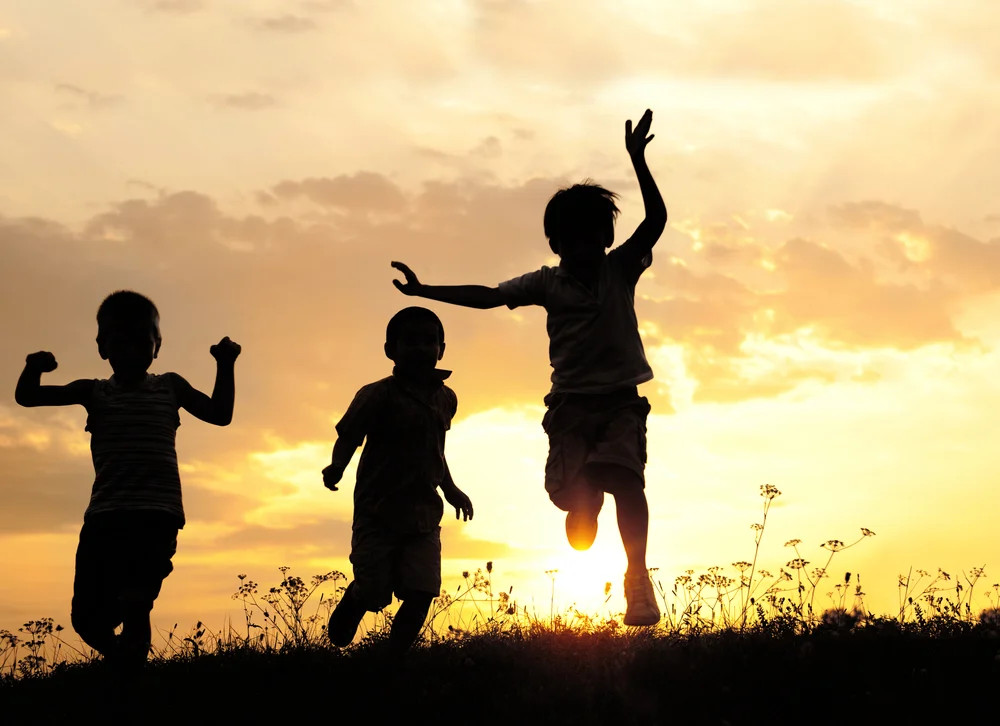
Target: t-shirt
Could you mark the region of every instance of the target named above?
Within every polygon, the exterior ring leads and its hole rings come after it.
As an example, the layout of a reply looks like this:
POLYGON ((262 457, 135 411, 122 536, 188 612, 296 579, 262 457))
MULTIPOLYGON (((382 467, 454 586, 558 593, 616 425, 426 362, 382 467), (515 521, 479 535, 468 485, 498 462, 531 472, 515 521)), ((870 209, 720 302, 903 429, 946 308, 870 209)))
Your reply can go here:
POLYGON ((418 384, 395 374, 361 388, 336 427, 338 436, 352 443, 365 443, 358 468, 354 497, 354 518, 372 518, 386 528, 400 532, 429 532, 439 525, 443 512, 443 503, 436 490, 444 478, 445 468, 444 444, 446 432, 457 409, 457 396, 443 381, 451 372, 437 370, 434 379, 418 384))
POLYGON ((635 286, 643 271, 651 265, 651 253, 641 257, 627 241, 608 253, 602 261, 596 284, 596 291, 592 291, 562 267, 547 267, 501 283, 498 287, 506 305, 511 309, 525 305, 542 305, 547 313, 546 329, 550 340, 549 355, 552 368, 552 393, 603 393, 649 381, 654 376, 645 356, 634 307, 635 286))
POLYGON ((176 430, 180 424, 174 374, 168 373, 161 375, 149 374, 135 387, 121 387, 115 379, 95 380, 91 399, 87 406, 88 414, 86 428, 91 434, 91 446, 95 475, 90 502, 84 517, 105 512, 140 511, 162 512, 174 516, 180 528, 185 523, 175 443, 176 430))

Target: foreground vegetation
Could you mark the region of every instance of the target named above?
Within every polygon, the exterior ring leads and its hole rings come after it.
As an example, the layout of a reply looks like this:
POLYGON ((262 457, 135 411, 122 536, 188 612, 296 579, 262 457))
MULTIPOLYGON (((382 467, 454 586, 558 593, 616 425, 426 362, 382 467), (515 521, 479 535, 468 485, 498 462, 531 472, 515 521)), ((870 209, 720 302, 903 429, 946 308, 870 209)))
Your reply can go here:
POLYGON ((383 651, 392 615, 386 612, 368 621, 360 641, 341 651, 326 644, 325 624, 347 581, 336 571, 304 580, 282 567, 280 584, 264 589, 241 574, 234 597, 243 607, 244 624, 217 633, 199 622, 186 636, 172 630, 157 645, 142 679, 126 685, 49 618, 26 623, 18 632, 0 631, 0 714, 46 723, 93 713, 128 722, 147 722, 329 718, 362 711, 376 721, 423 716, 497 723, 514 718, 572 723, 664 723, 681 718, 704 724, 781 723, 928 723, 942 716, 1000 721, 986 700, 1000 682, 1000 617, 996 586, 976 593, 986 573, 978 567, 957 575, 918 571, 899 576, 899 612, 877 617, 865 609, 863 592, 855 575, 829 576, 835 556, 875 534, 863 527, 857 542, 825 541, 819 567, 810 567, 796 539, 785 544, 794 555, 776 574, 758 567, 757 558, 771 503, 781 492, 765 485, 762 520, 754 524, 754 557, 703 573, 685 572, 665 588, 653 570, 665 616, 657 628, 626 629, 614 613, 598 617, 571 610, 541 618, 519 605, 510 590, 494 593, 491 562, 475 573, 463 573, 463 586, 436 599, 420 644, 401 662, 388 661, 383 651))

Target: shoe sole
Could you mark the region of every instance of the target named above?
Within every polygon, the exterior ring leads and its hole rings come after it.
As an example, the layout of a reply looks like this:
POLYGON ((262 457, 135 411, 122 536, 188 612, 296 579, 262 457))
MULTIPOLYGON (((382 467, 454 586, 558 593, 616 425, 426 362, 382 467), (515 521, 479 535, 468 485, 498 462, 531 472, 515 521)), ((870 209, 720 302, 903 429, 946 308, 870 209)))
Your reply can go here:
POLYGON ((566 522, 565 526, 567 539, 571 547, 579 551, 584 551, 589 549, 593 544, 596 538, 597 530, 597 520, 595 516, 592 520, 586 520, 581 523, 574 522, 578 515, 574 517, 575 512, 569 512, 566 517, 566 522))

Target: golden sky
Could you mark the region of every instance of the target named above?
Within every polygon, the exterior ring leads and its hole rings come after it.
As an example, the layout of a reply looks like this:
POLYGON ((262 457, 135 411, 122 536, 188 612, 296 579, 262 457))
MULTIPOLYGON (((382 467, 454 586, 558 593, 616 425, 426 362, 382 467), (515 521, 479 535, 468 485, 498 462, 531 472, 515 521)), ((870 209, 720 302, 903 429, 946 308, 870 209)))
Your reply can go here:
MULTIPOLYGON (((73 551, 93 476, 82 409, 22 409, 13 404, 13 386, 28 352, 51 349, 61 364, 46 383, 110 375, 94 344, 96 306, 110 290, 129 287, 149 295, 160 307, 164 344, 154 372, 173 370, 210 392, 214 367, 207 348, 225 334, 240 342, 235 422, 222 430, 183 415, 178 441, 188 521, 153 622, 222 622, 239 572, 270 584, 283 564, 304 575, 348 567, 352 467, 337 495, 320 484, 338 419, 359 387, 390 372, 382 351, 385 321, 409 301, 391 286, 390 259, 407 261, 426 283, 494 283, 553 262, 541 230, 543 204, 560 187, 589 177, 621 193, 620 241, 641 221, 641 202, 624 147, 624 120, 655 111, 648 162, 667 202, 671 220, 637 292, 637 312, 656 379, 642 390, 650 398, 648 492, 652 513, 649 560, 666 584, 683 571, 750 559, 764 482, 781 488, 760 557, 772 571, 792 557, 784 541, 801 537, 806 558, 819 565, 827 539, 853 540, 865 526, 878 534, 834 561, 834 572, 860 572, 874 609, 892 609, 897 575, 911 566, 957 572, 985 564, 989 578, 1000 578, 997 511, 1000 309, 1000 10, 992 1, 717 0, 697 3, 467 0, 366 3, 348 0, 70 0, 0 5, 0 312, 4 333, 0 422, 0 628, 50 614, 68 625, 73 551)), ((551 568, 560 600, 600 603, 605 580, 619 589, 624 561, 609 505, 594 550, 575 554, 564 541, 561 516, 541 490, 546 443, 539 424, 549 377, 542 310, 471 311, 430 303, 444 321, 459 414, 447 441, 450 469, 477 506, 473 523, 444 522, 445 579, 495 560, 494 581, 547 611, 551 568)))

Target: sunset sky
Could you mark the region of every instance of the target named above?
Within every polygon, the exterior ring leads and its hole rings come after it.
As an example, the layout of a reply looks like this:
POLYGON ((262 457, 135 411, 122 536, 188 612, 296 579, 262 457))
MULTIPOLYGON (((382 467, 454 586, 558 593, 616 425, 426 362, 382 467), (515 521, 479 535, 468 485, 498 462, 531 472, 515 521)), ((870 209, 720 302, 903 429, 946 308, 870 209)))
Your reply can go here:
MULTIPOLYGON (((50 349, 60 362, 46 384, 111 375, 96 349, 95 308, 114 288, 136 289, 160 307, 163 347, 153 372, 175 371, 210 393, 215 367, 207 349, 226 334, 240 343, 235 420, 222 430, 183 415, 177 441, 188 520, 153 625, 223 624, 240 573, 274 585, 281 564, 304 576, 336 569, 348 572, 353 465, 338 494, 321 486, 337 422, 358 388, 390 373, 382 348, 386 320, 412 301, 393 289, 390 260, 401 259, 429 284, 496 283, 554 261, 542 233, 543 205, 558 188, 590 177, 621 194, 620 242, 642 221, 642 204, 624 146, 624 121, 654 110, 648 161, 671 217, 637 292, 636 308, 655 380, 640 389, 651 400, 647 489, 652 518, 648 561, 667 587, 683 571, 751 559, 762 483, 779 487, 759 558, 773 572, 794 556, 783 544, 796 537, 810 566, 823 564, 827 539, 855 540, 864 526, 878 533, 834 559, 832 575, 861 572, 869 606, 885 613, 896 604, 896 576, 912 567, 958 573, 985 565, 989 584, 1000 579, 1000 425, 1000 7, 989 1, 708 0, 696 3, 499 0, 364 2, 355 0, 65 0, 0 4, 0 316, 3 326, 0 419, 0 629, 48 615, 68 626, 74 549, 93 478, 83 408, 21 409, 12 396, 26 353, 50 349)), ((558 603, 597 610, 609 580, 618 599, 625 565, 610 503, 593 550, 577 554, 564 542, 563 517, 541 489, 546 441, 540 425, 549 372, 543 310, 473 311, 427 302, 443 319, 459 412, 446 444, 450 469, 476 506, 472 523, 443 522, 445 584, 492 559, 496 584, 547 614, 552 569, 558 603)))

